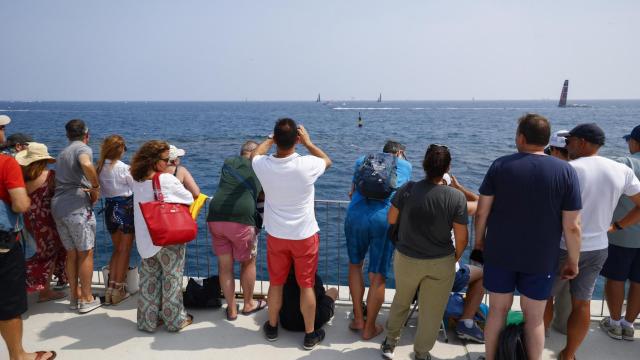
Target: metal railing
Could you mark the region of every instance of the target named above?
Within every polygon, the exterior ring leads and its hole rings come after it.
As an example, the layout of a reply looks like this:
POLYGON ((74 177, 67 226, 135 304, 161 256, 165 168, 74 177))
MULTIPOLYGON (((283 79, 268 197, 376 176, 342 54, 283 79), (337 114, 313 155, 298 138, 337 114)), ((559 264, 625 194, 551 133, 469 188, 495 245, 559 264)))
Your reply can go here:
MULTIPOLYGON (((338 300, 351 301, 348 287, 348 267, 349 263, 346 248, 346 242, 344 234, 344 223, 347 209, 349 202, 337 200, 315 200, 316 217, 320 227, 320 242, 318 272, 326 287, 333 286, 338 288, 338 300)), ((210 201, 208 200, 198 216, 198 233, 196 239, 187 245, 184 275, 198 278, 209 277, 217 273, 217 259, 213 252, 206 221, 210 201)), ((101 270, 104 265, 108 264, 111 252, 111 240, 103 220, 102 210, 103 206, 102 201, 95 210, 98 222, 96 245, 94 251, 94 269, 101 270)), ((256 261, 256 295, 265 295, 268 288, 268 273, 267 269, 265 232, 261 231, 258 242, 258 253, 256 261)), ((473 224, 473 218, 469 220, 469 244, 465 254, 463 262, 467 262, 469 253, 473 242, 475 230, 473 224)), ((601 277, 596 285, 595 294, 604 299, 604 283, 601 277)), ((602 300, 599 311, 590 314, 595 317, 602 317, 608 315, 602 300)), ((140 258, 134 245, 131 257, 130 264, 139 264, 140 258)), ((393 288, 395 284, 392 271, 386 288, 393 288)), ((27 245, 25 253, 28 257, 34 250, 32 245, 27 245)), ((100 271, 98 271, 98 285, 103 285, 104 281, 100 271)), ((235 273, 239 275, 239 265, 235 264, 235 273)), ((363 267, 367 269, 367 259, 363 267)), ((390 301, 384 303, 389 306, 390 301)))

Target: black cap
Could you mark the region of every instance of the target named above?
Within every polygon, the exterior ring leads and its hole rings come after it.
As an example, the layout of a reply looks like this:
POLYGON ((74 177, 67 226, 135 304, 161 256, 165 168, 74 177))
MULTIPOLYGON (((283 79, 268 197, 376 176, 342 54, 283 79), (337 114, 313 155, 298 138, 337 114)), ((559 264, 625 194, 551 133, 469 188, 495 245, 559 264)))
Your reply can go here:
POLYGON ((637 125, 639 126, 634 127, 630 134, 623 136, 624 140, 629 141, 629 139, 633 139, 640 142, 640 125, 637 125))
POLYGON ((15 133, 7 137, 6 144, 4 144, 8 147, 12 147, 18 144, 25 144, 29 142, 33 142, 33 139, 28 135, 21 133, 15 133))
POLYGON ((565 137, 574 137, 581 138, 591 143, 599 145, 604 145, 605 141, 605 133, 597 124, 593 123, 587 123, 578 125, 571 130, 565 137))

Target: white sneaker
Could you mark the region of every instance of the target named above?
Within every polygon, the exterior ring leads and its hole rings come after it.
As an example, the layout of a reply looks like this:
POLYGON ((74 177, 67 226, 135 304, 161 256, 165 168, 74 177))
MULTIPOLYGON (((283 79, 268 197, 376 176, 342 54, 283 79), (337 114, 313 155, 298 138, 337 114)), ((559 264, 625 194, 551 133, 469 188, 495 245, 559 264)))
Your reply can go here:
POLYGON ((94 296, 94 300, 90 302, 79 301, 78 304, 78 312, 81 314, 87 313, 96 309, 102 306, 101 298, 94 296))

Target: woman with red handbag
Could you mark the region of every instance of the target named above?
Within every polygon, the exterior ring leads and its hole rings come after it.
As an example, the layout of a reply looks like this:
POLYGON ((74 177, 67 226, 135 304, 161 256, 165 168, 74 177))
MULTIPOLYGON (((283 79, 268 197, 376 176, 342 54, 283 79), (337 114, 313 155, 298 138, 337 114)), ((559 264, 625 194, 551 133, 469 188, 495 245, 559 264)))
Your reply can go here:
POLYGON ((193 319, 184 309, 182 294, 182 283, 186 243, 196 237, 197 226, 189 215, 187 220, 184 216, 184 211, 188 215, 188 205, 193 202, 193 197, 174 175, 165 173, 169 157, 169 144, 163 141, 153 140, 142 145, 133 157, 130 170, 133 178, 134 210, 134 220, 137 248, 142 259, 139 271, 140 277, 140 292, 137 313, 137 325, 139 330, 152 332, 160 325, 164 323, 169 331, 178 331, 192 323, 193 319))

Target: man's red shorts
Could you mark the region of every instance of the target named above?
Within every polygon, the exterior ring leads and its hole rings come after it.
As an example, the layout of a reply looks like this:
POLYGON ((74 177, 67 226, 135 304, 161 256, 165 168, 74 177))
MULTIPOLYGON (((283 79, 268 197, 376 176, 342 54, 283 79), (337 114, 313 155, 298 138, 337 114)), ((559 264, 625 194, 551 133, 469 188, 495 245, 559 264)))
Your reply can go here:
POLYGON ((277 238, 267 234, 267 263, 270 280, 270 284, 275 286, 284 285, 290 271, 292 262, 295 268, 295 273, 297 282, 300 288, 313 288, 315 283, 315 275, 317 270, 319 246, 319 234, 317 233, 310 237, 302 240, 290 240, 277 238))

